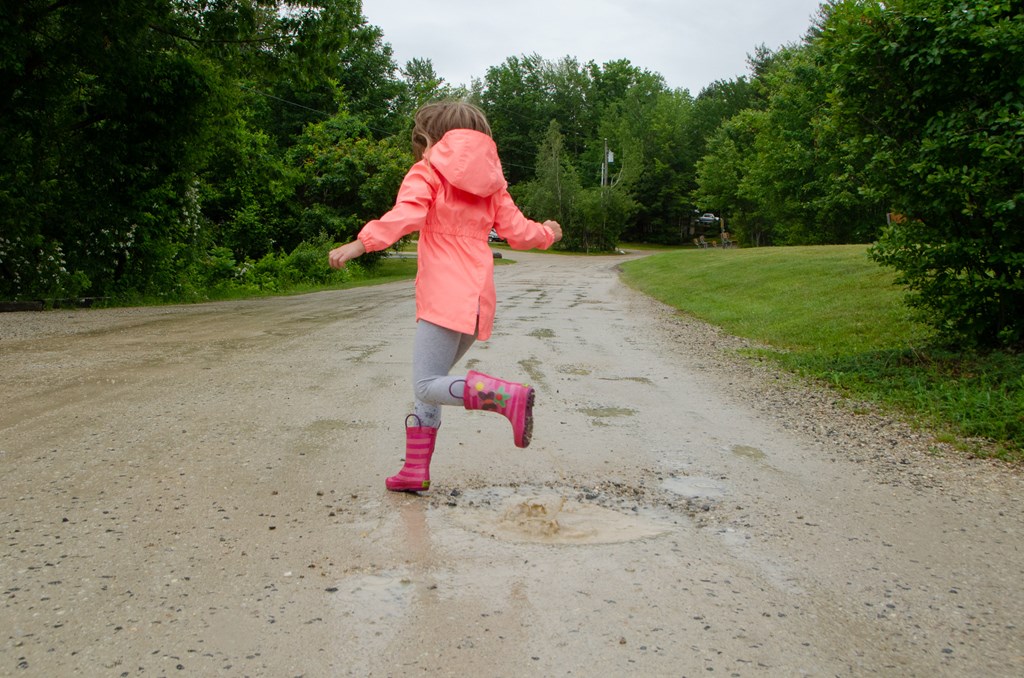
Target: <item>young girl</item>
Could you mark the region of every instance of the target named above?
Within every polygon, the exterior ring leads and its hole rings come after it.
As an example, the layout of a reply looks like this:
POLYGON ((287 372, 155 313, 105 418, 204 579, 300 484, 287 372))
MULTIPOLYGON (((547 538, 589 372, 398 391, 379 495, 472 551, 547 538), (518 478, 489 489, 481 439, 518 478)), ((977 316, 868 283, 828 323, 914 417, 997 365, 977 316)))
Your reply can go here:
POLYGON ((404 466, 397 475, 385 479, 388 491, 421 491, 430 487, 429 468, 441 419, 441 405, 462 405, 468 410, 489 410, 503 415, 512 423, 515 446, 526 448, 532 436, 534 389, 473 371, 464 376, 449 376, 449 372, 476 340, 487 340, 491 335, 496 303, 492 254, 487 241, 492 228, 515 249, 548 248, 562 237, 561 226, 552 220, 540 223, 526 219, 510 197, 488 123, 482 111, 464 102, 444 102, 425 105, 416 113, 411 140, 416 161, 402 182, 394 208, 379 219, 367 223, 353 241, 329 252, 329 264, 336 269, 364 253, 383 250, 404 236, 419 230, 416 312, 417 325, 413 355, 414 413, 406 416, 406 454, 404 466))

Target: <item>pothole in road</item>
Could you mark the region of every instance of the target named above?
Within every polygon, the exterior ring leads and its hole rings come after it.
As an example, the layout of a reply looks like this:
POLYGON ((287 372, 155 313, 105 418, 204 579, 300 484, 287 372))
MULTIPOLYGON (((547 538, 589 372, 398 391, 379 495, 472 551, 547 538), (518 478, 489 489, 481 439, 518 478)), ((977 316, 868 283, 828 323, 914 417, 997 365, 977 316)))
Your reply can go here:
POLYGON ((576 376, 587 376, 594 372, 592 368, 583 365, 575 364, 570 365, 563 365, 558 367, 557 370, 561 373, 576 376))
POLYGON ((587 500, 588 495, 596 499, 596 493, 584 494, 578 499, 567 496, 578 492, 561 492, 551 488, 490 487, 473 490, 453 490, 446 499, 450 517, 456 525, 476 533, 508 541, 560 545, 583 545, 619 543, 656 537, 669 531, 670 527, 647 510, 635 506, 624 511, 597 505, 587 500))
POLYGON ((725 495, 725 488, 722 484, 708 478, 687 476, 665 478, 662 483, 662 487, 679 496, 690 499, 719 499, 725 495))
POLYGON ((763 451, 755 447, 744 445, 734 445, 729 448, 732 453, 737 456, 758 461, 766 460, 767 456, 763 451))
POLYGON ((580 408, 580 411, 590 417, 597 419, 623 417, 628 417, 636 415, 636 410, 630 408, 614 407, 590 407, 588 408, 580 408))
POLYGON ((532 384, 539 385, 545 385, 544 375, 541 366, 541 362, 535 358, 520 360, 519 364, 529 377, 532 384))
POLYGON ((399 617, 406 612, 413 590, 410 578, 388 573, 383 574, 363 574, 350 577, 327 591, 339 594, 337 601, 346 608, 346 616, 352 616, 361 621, 371 623, 375 621, 391 617, 399 617))

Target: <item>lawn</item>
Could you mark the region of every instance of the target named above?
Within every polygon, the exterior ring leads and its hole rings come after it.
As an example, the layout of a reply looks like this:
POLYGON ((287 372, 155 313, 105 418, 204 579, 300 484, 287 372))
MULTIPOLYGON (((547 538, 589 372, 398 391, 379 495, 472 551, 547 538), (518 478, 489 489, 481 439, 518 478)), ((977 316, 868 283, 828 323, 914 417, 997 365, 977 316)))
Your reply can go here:
POLYGON ((662 253, 622 264, 625 282, 682 311, 770 347, 765 353, 784 367, 811 378, 823 380, 859 399, 869 400, 898 411, 911 420, 937 430, 940 436, 975 454, 995 456, 1017 462, 1024 460, 1024 357, 1011 353, 965 354, 935 346, 928 328, 915 320, 903 303, 903 291, 893 284, 894 274, 867 259, 865 246, 824 246, 810 247, 686 250, 662 253))

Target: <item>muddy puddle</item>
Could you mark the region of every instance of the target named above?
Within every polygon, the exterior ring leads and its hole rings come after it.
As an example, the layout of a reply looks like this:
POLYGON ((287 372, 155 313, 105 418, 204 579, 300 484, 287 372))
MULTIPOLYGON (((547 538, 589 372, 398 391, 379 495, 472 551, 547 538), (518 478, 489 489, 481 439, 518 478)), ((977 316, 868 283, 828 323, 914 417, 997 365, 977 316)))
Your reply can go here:
POLYGON ((738 445, 730 446, 729 451, 733 454, 739 457, 749 459, 756 461, 762 461, 766 460, 767 456, 763 451, 758 448, 746 445, 738 445))
POLYGON ((488 488, 464 492, 456 506, 450 505, 441 508, 453 524, 476 534, 508 541, 555 545, 588 545, 620 543, 652 538, 668 532, 670 528, 650 512, 639 510, 621 511, 568 497, 563 493, 544 488, 535 492, 509 488, 488 488))
POLYGON ((412 581, 405 576, 394 573, 366 574, 355 575, 342 582, 337 586, 327 590, 332 593, 338 593, 337 603, 344 608, 343 616, 351 616, 364 623, 372 623, 379 620, 394 617, 400 617, 405 614, 413 594, 412 581))
POLYGON ((684 498, 693 499, 701 498, 708 499, 719 499, 726 494, 725 485, 710 478, 687 476, 665 478, 662 483, 663 488, 684 498))

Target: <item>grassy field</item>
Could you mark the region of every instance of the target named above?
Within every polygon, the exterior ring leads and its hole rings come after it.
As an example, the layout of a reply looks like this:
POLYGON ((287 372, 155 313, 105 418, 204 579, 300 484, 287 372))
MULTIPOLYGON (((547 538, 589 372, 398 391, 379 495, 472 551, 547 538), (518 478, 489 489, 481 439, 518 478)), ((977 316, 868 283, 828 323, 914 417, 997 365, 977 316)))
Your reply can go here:
POLYGON ((902 291, 893 284, 893 273, 868 260, 864 245, 723 250, 682 250, 657 254, 622 265, 625 280, 632 286, 687 313, 772 348, 763 352, 786 368, 840 388, 853 397, 898 410, 913 421, 937 430, 942 438, 975 454, 995 456, 1014 462, 1024 461, 1024 356, 1012 354, 964 355, 932 346, 929 330, 914 320, 902 302, 902 291))

